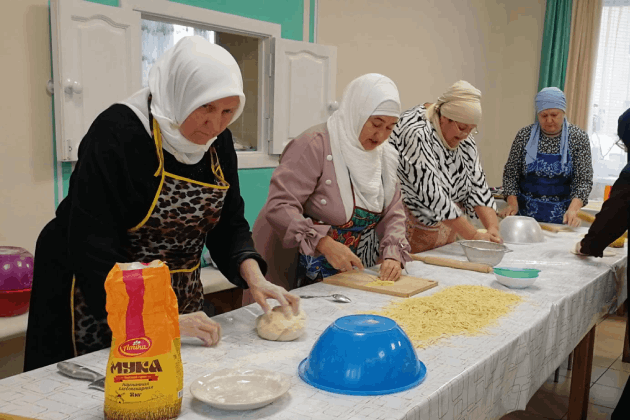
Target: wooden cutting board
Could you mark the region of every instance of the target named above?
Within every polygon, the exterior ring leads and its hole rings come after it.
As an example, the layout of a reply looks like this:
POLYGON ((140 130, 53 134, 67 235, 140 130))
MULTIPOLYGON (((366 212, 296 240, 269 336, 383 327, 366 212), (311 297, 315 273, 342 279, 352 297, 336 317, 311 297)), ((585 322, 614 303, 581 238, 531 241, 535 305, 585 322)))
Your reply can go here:
POLYGON ((410 297, 429 289, 437 286, 439 282, 422 278, 402 275, 400 279, 392 285, 380 286, 373 285, 368 287, 368 284, 378 279, 374 276, 369 274, 358 272, 352 273, 341 273, 325 278, 323 282, 329 284, 378 293, 401 297, 410 297))

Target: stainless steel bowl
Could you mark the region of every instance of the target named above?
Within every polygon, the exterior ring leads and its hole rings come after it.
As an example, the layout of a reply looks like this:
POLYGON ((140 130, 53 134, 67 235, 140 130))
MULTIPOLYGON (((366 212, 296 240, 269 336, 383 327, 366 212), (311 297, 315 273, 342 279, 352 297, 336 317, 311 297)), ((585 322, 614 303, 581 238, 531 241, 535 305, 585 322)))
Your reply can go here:
POLYGON ((494 266, 501 261, 505 253, 512 252, 512 250, 501 244, 488 241, 476 240, 465 240, 459 242, 463 249, 467 257, 470 262, 482 263, 487 265, 494 266))
POLYGON ((538 222, 533 217, 519 216, 508 216, 500 222, 499 226, 500 234, 504 241, 508 243, 521 244, 538 243, 544 241, 544 236, 541 228, 538 222))

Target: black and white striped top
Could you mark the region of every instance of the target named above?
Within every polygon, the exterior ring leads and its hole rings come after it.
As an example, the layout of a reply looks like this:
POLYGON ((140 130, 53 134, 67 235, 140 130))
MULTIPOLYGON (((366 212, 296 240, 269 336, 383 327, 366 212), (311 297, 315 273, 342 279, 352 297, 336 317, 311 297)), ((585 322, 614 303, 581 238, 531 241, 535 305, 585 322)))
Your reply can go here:
MULTIPOLYGON (((569 137, 569 151, 573 164, 573 178, 571 182, 571 198, 580 198, 586 206, 593 184, 593 170, 590 143, 588 134, 576 126, 568 123, 569 137)), ((519 181, 526 173, 527 165, 525 161, 525 148, 529 140, 533 124, 519 130, 512 145, 509 156, 504 168, 503 179, 503 192, 504 196, 517 195, 520 191, 519 181)), ((553 138, 545 136, 541 130, 538 146, 538 152, 548 154, 560 154, 560 136, 553 138)))
POLYGON ((416 106, 402 114, 389 139, 399 153, 398 175, 401 185, 403 200, 405 204, 418 221, 428 226, 434 226, 444 220, 454 219, 464 214, 457 204, 462 205, 467 215, 476 218, 474 207, 485 206, 496 209, 495 203, 486 181, 480 162, 475 142, 471 135, 461 143, 457 149, 452 151, 445 148, 428 119, 425 106, 416 106))

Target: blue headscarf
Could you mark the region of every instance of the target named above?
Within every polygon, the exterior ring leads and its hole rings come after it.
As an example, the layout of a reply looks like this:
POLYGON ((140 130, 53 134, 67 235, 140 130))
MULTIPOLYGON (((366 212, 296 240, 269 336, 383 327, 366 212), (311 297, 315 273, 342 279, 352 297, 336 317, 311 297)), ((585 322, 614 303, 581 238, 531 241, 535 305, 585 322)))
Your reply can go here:
MULTIPOLYGON (((537 114, 548 109, 560 109, 566 112, 566 99, 564 93, 559 89, 555 87, 543 88, 536 96, 535 101, 536 110, 537 114)), ((536 160, 538 151, 538 145, 540 134, 540 125, 537 117, 535 123, 532 128, 529 140, 526 146, 526 164, 528 165, 532 163, 536 160)), ((565 116, 563 123, 560 141, 560 146, 561 164, 563 172, 568 172, 568 139, 569 135, 568 130, 568 124, 565 116)))

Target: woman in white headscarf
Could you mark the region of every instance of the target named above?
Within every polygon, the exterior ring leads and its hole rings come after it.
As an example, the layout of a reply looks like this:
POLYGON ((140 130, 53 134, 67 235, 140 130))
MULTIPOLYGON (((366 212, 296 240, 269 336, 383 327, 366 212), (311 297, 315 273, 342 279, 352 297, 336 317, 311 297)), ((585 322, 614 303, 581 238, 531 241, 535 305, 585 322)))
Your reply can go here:
POLYGON ((465 239, 485 240, 502 243, 499 232, 494 200, 487 184, 472 134, 481 120, 481 92, 466 81, 457 81, 434 104, 417 106, 403 113, 389 140, 398 151, 398 176, 401 184, 403 200, 407 216, 407 235, 413 254, 454 242, 458 234, 465 239), (466 215, 473 218, 479 217, 487 232, 478 231, 468 220, 466 215))
POLYGON ((290 289, 319 281, 338 272, 370 267, 382 259, 380 274, 382 280, 397 280, 405 263, 410 260, 404 229, 404 216, 398 183, 395 174, 395 152, 386 141, 400 114, 400 102, 397 88, 389 78, 378 74, 367 74, 352 81, 345 90, 339 109, 323 124, 310 128, 288 144, 272 177, 268 199, 254 224, 253 235, 255 246, 269 264, 268 280, 290 289))
POLYGON ((297 311, 300 299, 264 279, 266 263, 254 249, 239 189, 236 155, 228 125, 241 114, 245 101, 240 70, 235 60, 226 50, 198 36, 184 38, 163 54, 150 71, 149 85, 122 103, 113 105, 98 116, 81 142, 78 161, 71 177, 68 197, 62 201, 53 220, 44 228, 38 239, 26 346, 25 369, 29 370, 110 346, 111 334, 106 318, 104 282, 108 273, 117 262, 149 262, 158 258, 169 266, 173 288, 178 300, 181 335, 199 337, 207 345, 215 344, 220 338, 220 326, 203 313, 203 291, 199 271, 202 249, 205 243, 221 272, 235 285, 250 289, 255 300, 268 312, 267 298, 273 298, 297 311))

